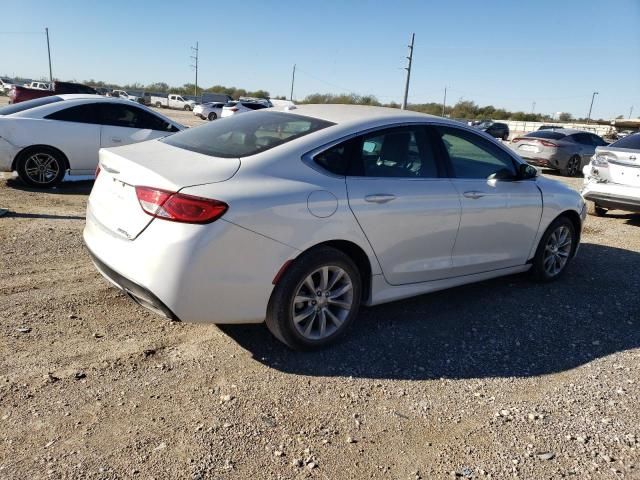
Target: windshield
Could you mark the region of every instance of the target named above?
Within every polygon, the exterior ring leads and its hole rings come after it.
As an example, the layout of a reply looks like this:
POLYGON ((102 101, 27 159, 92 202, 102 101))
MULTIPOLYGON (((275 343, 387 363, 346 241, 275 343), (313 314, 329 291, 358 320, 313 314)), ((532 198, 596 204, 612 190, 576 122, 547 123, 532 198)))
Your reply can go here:
POLYGON ((636 133, 623 138, 611 144, 610 147, 630 149, 640 150, 640 133, 636 133))
POLYGON ((29 109, 38 107, 58 102, 64 100, 58 96, 49 96, 45 97, 26 101, 15 104, 13 104, 0 108, 0 115, 9 115, 21 112, 29 109))
POLYGON ((247 157, 270 149, 295 139, 335 124, 326 121, 298 115, 275 112, 257 114, 251 113, 230 117, 196 128, 186 130, 161 140, 169 145, 207 155, 225 158, 247 157))

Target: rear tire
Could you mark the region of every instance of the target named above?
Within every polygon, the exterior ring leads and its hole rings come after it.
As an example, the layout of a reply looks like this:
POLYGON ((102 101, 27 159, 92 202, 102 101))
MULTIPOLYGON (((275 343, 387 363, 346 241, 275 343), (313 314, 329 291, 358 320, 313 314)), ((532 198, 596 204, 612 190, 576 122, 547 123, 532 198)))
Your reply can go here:
POLYGON ((587 201, 587 212, 588 214, 600 217, 604 217, 606 214, 608 210, 607 209, 600 206, 595 202, 591 201, 587 201))
POLYGON ((66 173, 66 162, 61 153, 51 148, 45 147, 36 147, 22 152, 16 163, 16 169, 19 176, 23 182, 32 187, 41 188, 51 188, 56 186, 61 183, 66 173))
POLYGON ((215 112, 211 112, 208 116, 208 120, 211 121, 213 121, 217 119, 217 114, 215 112))
POLYGON ((155 105, 156 108, 161 108, 162 106, 161 102, 156 102, 155 105))
POLYGON ((192 109, 189 105, 185 105, 184 108, 185 111, 191 111, 192 109))
POLYGON ((349 256, 338 250, 328 247, 318 247, 304 253, 290 265, 279 280, 273 291, 267 310, 266 325, 274 336, 291 348, 297 350, 310 350, 326 346, 342 336, 357 315, 361 300, 361 276, 356 266, 349 256))
POLYGON ((577 237, 574 225, 566 216, 562 216, 553 221, 543 235, 538 246, 535 256, 533 260, 533 265, 530 271, 536 281, 547 282, 552 281, 558 278, 563 274, 570 262, 577 246, 577 237))
POLYGON ((565 176, 574 177, 579 173, 580 169, 580 156, 574 155, 567 161, 567 165, 564 169, 560 169, 561 174, 565 176))
POLYGON ((508 142, 509 135, 508 133, 504 133, 502 137, 502 140, 506 142, 507 140, 508 142))

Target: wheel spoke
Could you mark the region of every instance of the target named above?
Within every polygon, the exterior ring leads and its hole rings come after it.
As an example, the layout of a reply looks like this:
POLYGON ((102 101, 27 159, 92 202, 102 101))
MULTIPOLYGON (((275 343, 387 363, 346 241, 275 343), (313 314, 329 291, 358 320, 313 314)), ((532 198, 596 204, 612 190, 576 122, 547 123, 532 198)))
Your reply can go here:
POLYGON ((321 269, 321 277, 320 284, 319 286, 321 290, 326 290, 328 286, 329 280, 329 267, 326 266, 321 269))
POLYGON ((330 292, 329 298, 330 300, 334 300, 340 297, 352 289, 352 287, 351 283, 346 283, 341 287, 337 290, 333 291, 330 292))
POLYGON ((351 308, 351 304, 352 303, 339 300, 337 300, 329 298, 328 301, 329 304, 334 305, 341 308, 349 310, 351 308))
POLYGON ((331 290, 336 284, 344 275, 344 271, 342 270, 338 270, 340 271, 335 272, 332 278, 327 287, 327 290, 331 290))
POLYGON ((320 330, 320 336, 321 338, 325 336, 327 321, 326 317, 326 313, 327 309, 323 309, 319 312, 320 330))
POLYGON ((315 297, 314 297, 310 295, 298 294, 294 299, 294 303, 304 303, 315 300, 315 297))
POLYGON ((343 321, 333 314, 334 313, 329 310, 331 309, 326 308, 325 311, 326 317, 327 315, 332 322, 333 322, 336 327, 339 327, 342 323, 343 321))
POLYGON ((315 313, 315 307, 311 306, 301 312, 299 312, 299 314, 294 316, 294 321, 295 323, 299 323, 310 316, 310 315, 315 313))
POLYGON ((310 319, 304 331, 305 336, 309 336, 310 333, 317 317, 317 313, 314 308, 313 312, 313 316, 310 319))

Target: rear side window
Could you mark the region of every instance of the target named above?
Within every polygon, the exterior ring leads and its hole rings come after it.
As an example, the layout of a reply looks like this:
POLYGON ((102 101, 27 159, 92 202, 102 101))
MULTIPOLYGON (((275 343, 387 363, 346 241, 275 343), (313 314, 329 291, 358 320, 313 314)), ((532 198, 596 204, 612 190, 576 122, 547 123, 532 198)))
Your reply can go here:
POLYGON ((45 117, 46 119, 89 124, 99 124, 99 112, 96 104, 85 104, 63 109, 53 113, 45 117))
POLYGON ((438 127, 437 129, 441 136, 442 141, 447 152, 455 177, 459 178, 480 179, 486 179, 492 176, 499 178, 515 177, 516 171, 514 162, 510 155, 480 136, 460 129, 449 127, 438 127))
POLYGON ((210 156, 226 158, 240 158, 250 156, 270 149, 319 130, 326 128, 334 124, 326 121, 304 116, 278 112, 263 112, 253 115, 238 115, 230 117, 195 128, 188 129, 161 140, 170 145, 210 156))
POLYGON ((177 129, 161 118, 135 106, 111 103, 105 103, 100 105, 102 124, 119 127, 156 130, 158 131, 175 132, 177 129))
POLYGON ((611 147, 640 150, 640 133, 636 133, 623 138, 615 142, 610 145, 611 147))
POLYGON ((256 110, 267 108, 266 105, 261 104, 257 103, 247 102, 246 103, 242 103, 242 105, 249 109, 256 110))
POLYGON ((586 133, 577 133, 570 136, 575 142, 584 145, 593 145, 593 143, 590 135, 586 133))
POLYGON ((45 97, 26 101, 15 104, 13 104, 0 108, 0 115, 9 115, 21 112, 29 109, 38 107, 62 101, 64 100, 58 96, 49 96, 45 97))
POLYGON ((523 136, 527 137, 531 137, 547 139, 558 140, 564 138, 566 134, 551 130, 537 130, 539 131, 532 132, 523 136))

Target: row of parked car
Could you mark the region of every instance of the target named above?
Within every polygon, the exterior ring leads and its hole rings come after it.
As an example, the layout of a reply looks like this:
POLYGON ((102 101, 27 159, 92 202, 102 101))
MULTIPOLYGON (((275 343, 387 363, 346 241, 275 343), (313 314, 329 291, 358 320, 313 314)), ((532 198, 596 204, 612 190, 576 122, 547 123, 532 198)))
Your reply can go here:
POLYGON ((273 107, 273 103, 268 99, 264 99, 245 97, 240 97, 237 101, 219 102, 207 102, 196 106, 193 110, 194 115, 207 120, 212 121, 220 118, 227 117, 242 113, 273 107))
POLYGON ((233 111, 231 118, 188 129, 144 105, 120 98, 91 95, 52 95, 0 108, 0 170, 17 172, 28 185, 48 188, 60 182, 66 172, 84 174, 96 171, 96 179, 88 203, 84 240, 92 260, 100 272, 142 306, 174 320, 220 323, 265 323, 274 335, 292 348, 310 349, 335 341, 356 318, 360 305, 374 305, 493 277, 529 271, 542 282, 559 278, 576 253, 589 199, 591 211, 600 216, 610 208, 640 209, 640 133, 598 148, 585 171, 584 195, 541 175, 509 146, 550 142, 557 144, 572 133, 562 132, 563 138, 531 137, 505 145, 460 122, 395 109, 342 105, 309 105, 252 109, 241 102, 222 107, 233 111))

